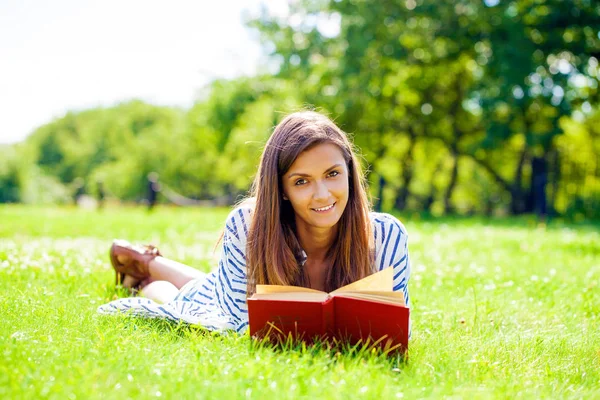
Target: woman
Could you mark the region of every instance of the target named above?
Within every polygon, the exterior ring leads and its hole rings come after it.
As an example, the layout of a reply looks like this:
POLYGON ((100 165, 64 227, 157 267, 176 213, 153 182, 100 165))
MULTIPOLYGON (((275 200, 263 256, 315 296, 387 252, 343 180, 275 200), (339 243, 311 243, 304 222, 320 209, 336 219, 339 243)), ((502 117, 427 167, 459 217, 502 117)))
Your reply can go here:
POLYGON ((253 293, 257 284, 295 285, 330 291, 390 266, 394 268, 393 291, 403 291, 407 306, 410 302, 407 287, 410 271, 406 231, 403 225, 391 215, 371 212, 359 163, 345 134, 329 118, 314 112, 302 112, 289 115, 277 126, 265 147, 252 189, 253 202, 244 202, 229 214, 223 236, 223 248, 218 269, 210 274, 205 274, 188 266, 166 259, 153 247, 135 247, 124 241, 115 241, 111 249, 111 260, 119 281, 126 287, 139 287, 144 297, 120 299, 99 307, 100 313, 116 313, 122 311, 153 317, 162 317, 202 325, 209 329, 245 331, 248 326, 246 298, 253 293))

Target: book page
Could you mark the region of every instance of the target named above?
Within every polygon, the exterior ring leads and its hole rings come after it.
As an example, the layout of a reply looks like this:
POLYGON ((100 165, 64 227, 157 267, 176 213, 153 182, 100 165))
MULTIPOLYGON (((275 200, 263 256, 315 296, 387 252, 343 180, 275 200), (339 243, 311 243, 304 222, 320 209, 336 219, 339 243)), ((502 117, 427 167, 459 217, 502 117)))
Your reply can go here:
POLYGON ((342 287, 330 293, 333 294, 352 291, 361 291, 365 290, 387 292, 392 292, 393 286, 393 269, 391 266, 348 285, 342 287))
POLYGON ((392 304, 403 306, 406 306, 403 292, 373 291, 362 291, 356 292, 350 291, 352 292, 344 292, 333 294, 331 296, 340 297, 354 298, 356 299, 367 300, 381 303, 392 304))
POLYGON ((311 293, 316 293, 327 294, 324 292, 313 289, 302 287, 295 286, 273 285, 256 285, 256 294, 277 293, 298 293, 298 292, 302 293, 306 292, 311 293))
POLYGON ((328 299, 330 295, 324 292, 315 291, 311 292, 280 292, 262 293, 260 294, 256 293, 250 297, 250 299, 261 300, 283 300, 287 301, 310 302, 316 302, 321 303, 328 299))
MULTIPOLYGON (((393 277, 393 268, 389 267, 350 284, 342 287, 330 293, 332 295, 350 292, 364 291, 377 292, 382 295, 385 293, 395 293, 392 291, 393 277)), ((260 295, 276 293, 284 293, 293 294, 293 297, 286 297, 292 299, 297 294, 308 293, 321 294, 324 300, 330 296, 327 293, 313 289, 296 286, 270 285, 256 285, 256 294, 260 295)))

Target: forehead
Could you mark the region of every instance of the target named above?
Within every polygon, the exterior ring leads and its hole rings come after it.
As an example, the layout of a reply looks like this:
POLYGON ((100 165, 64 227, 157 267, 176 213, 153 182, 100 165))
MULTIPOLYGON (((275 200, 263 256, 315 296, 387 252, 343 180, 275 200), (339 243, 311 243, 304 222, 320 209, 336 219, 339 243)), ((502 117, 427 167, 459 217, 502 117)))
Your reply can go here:
POLYGON ((345 159, 342 150, 336 145, 332 143, 320 143, 304 151, 298 156, 289 169, 288 174, 296 172, 308 173, 313 172, 320 173, 326 170, 336 164, 346 165, 345 159))

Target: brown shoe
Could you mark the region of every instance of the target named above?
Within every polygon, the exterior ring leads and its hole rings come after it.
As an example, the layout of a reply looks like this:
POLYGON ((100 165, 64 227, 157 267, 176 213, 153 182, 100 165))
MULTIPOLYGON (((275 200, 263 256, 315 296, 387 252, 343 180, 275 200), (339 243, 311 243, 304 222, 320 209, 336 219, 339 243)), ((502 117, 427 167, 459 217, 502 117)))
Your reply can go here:
POLYGON ((111 263, 116 273, 116 284, 119 285, 123 283, 126 274, 140 281, 150 277, 149 268, 149 262, 157 256, 161 255, 159 251, 156 247, 149 245, 139 246, 135 246, 128 242, 123 240, 114 240, 109 253, 111 263), (124 262, 119 261, 119 256, 126 257, 128 260, 124 262))

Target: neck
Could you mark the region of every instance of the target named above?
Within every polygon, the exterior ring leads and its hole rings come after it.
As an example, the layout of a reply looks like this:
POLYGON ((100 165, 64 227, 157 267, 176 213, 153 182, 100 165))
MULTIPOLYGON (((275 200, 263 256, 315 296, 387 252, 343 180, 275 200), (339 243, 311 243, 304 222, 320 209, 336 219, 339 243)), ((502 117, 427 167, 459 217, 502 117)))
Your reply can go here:
POLYGON ((325 259, 327 254, 333 243, 337 234, 337 225, 332 228, 311 228, 301 224, 297 224, 297 232, 298 239, 302 248, 310 259, 321 261, 325 259))

